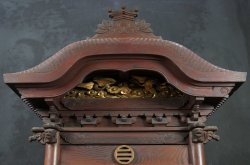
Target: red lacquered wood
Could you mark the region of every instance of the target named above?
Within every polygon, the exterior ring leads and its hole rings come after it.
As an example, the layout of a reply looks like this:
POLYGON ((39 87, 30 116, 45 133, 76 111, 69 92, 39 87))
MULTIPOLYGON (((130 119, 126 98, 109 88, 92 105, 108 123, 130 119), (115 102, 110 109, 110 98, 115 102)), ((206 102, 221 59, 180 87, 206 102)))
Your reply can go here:
POLYGON ((189 143, 188 147, 189 159, 190 164, 195 165, 206 165, 204 149, 204 144, 202 143, 194 143, 192 142, 193 136, 192 138, 192 134, 190 131, 189 136, 189 143))
POLYGON ((196 159, 195 160, 194 165, 206 165, 204 150, 204 144, 202 143, 196 143, 198 144, 194 144, 195 156, 196 159))
POLYGON ((54 156, 55 158, 54 153, 54 145, 52 144, 46 144, 45 147, 45 154, 44 165, 55 165, 53 164, 54 160, 54 156))
MULTIPOLYGON (((156 146, 158 145, 148 145, 144 146, 138 145, 131 145, 135 152, 136 156, 135 160, 129 165, 163 165, 167 164, 174 165, 189 165, 188 158, 188 151, 186 145, 162 145, 156 146)), ((113 152, 117 146, 113 145, 111 146, 107 145, 101 146, 90 146, 62 146, 61 165, 80 165, 84 164, 89 165, 118 165, 113 157, 113 152)))
POLYGON ((44 165, 60 165, 60 157, 61 151, 60 146, 61 148, 60 143, 61 143, 60 140, 60 134, 58 131, 56 135, 57 142, 53 144, 46 144, 45 147, 45 154, 44 165))

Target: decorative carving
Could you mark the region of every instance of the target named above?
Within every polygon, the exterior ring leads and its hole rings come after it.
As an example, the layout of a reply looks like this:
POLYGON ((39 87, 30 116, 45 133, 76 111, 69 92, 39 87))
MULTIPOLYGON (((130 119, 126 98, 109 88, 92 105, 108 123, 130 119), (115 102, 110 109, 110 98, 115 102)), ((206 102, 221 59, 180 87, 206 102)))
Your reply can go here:
POLYGON ((192 131, 193 142, 196 143, 202 143, 206 144, 208 142, 212 140, 216 140, 216 141, 220 140, 220 137, 214 133, 219 129, 215 126, 206 126, 208 127, 200 128, 202 127, 194 128, 192 131))
POLYGON ((87 116, 82 117, 80 121, 80 122, 82 126, 87 125, 96 125, 101 121, 100 117, 85 115, 87 116))
POLYGON ((138 15, 138 10, 130 11, 126 10, 126 6, 125 8, 124 6, 120 8, 122 9, 118 11, 114 11, 110 10, 108 11, 109 15, 109 17, 116 21, 122 19, 132 20, 133 21, 138 15))
POLYGON ((92 98, 152 98, 161 97, 165 98, 172 97, 182 97, 183 93, 166 82, 161 82, 161 83, 156 79, 152 79, 148 77, 134 76, 132 76, 130 80, 126 82, 119 82, 116 80, 112 78, 94 78, 93 81, 81 83, 75 88, 65 94, 64 98, 73 98, 77 99, 92 98))
POLYGON ((193 122, 188 121, 189 126, 188 124, 188 126, 190 130, 197 128, 204 128, 205 127, 205 123, 201 121, 193 122))
POLYGON ((132 11, 128 11, 125 7, 123 7, 118 11, 114 11, 110 10, 109 13, 109 17, 113 20, 109 21, 106 20, 101 23, 103 24, 99 24, 96 33, 98 34, 92 38, 101 37, 114 37, 118 35, 124 34, 128 35, 132 37, 141 37, 160 38, 154 35, 149 23, 147 23, 143 20, 135 20, 138 14, 137 10, 132 11))
POLYGON ((170 121, 169 122, 170 117, 162 116, 155 116, 151 118, 151 123, 154 125, 167 125, 170 121))
POLYGON ((33 141, 37 141, 43 144, 49 143, 48 144, 56 143, 57 141, 56 135, 57 131, 59 131, 62 129, 57 125, 52 123, 48 123, 46 124, 42 127, 33 127, 32 129, 33 135, 29 137, 29 141, 31 142, 33 141))
POLYGON ((198 121, 199 120, 200 110, 199 112, 200 106, 199 104, 195 104, 191 112, 191 118, 189 118, 193 121, 198 121))
POLYGON ((56 132, 58 132, 54 129, 45 129, 45 130, 42 128, 33 128, 32 130, 34 133, 34 135, 30 136, 29 139, 30 142, 35 141, 37 141, 43 144, 49 143, 48 144, 56 143, 57 141, 56 136, 56 132))
POLYGON ((136 121, 136 117, 133 117, 125 115, 120 115, 117 117, 112 117, 113 124, 114 123, 117 125, 131 125, 135 123, 136 121))
POLYGON ((153 32, 151 28, 150 29, 150 24, 145 22, 144 20, 140 20, 133 22, 126 22, 126 24, 120 21, 119 22, 109 21, 104 20, 101 25, 100 23, 96 32, 96 33, 100 35, 101 34, 106 34, 112 35, 122 33, 129 34, 134 33, 132 34, 139 33, 139 34, 142 33, 141 35, 148 35, 151 37, 153 37, 154 36, 152 32, 153 32))

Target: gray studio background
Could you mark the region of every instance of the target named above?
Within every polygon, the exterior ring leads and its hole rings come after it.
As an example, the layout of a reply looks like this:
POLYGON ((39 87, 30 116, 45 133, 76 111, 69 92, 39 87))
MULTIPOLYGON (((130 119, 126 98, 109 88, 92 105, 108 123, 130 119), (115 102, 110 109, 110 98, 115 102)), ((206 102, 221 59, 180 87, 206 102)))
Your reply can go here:
MULTIPOLYGON (((107 8, 117 9, 124 5, 132 9, 140 9, 139 17, 152 24, 152 28, 157 36, 159 35, 166 39, 180 43, 189 48, 210 62, 227 69, 250 72, 249 68, 250 56, 250 0, 125 0, 50 0, 0 0, 0 71, 1 75, 6 72, 14 72, 26 69, 38 64, 68 44, 72 42, 84 39, 95 34, 96 25, 102 21, 102 19, 107 19, 107 8)), ((206 145, 206 157, 208 165, 250 165, 250 123, 249 76, 247 81, 209 120, 209 125, 217 125, 220 129, 218 133, 221 137, 221 142, 211 142, 206 145)), ((28 137, 31 133, 30 130, 32 126, 41 126, 40 121, 3 82, 2 78, 0 78, 0 96, 1 100, 0 113, 0 165, 42 165, 44 155, 43 146, 36 143, 29 144, 28 137)))

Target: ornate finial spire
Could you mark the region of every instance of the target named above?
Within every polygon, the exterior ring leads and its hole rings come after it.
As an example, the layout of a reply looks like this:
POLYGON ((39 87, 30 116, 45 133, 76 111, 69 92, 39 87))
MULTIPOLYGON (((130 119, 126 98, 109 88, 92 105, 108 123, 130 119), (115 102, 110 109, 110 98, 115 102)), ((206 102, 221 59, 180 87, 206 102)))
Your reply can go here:
POLYGON ((110 10, 108 11, 109 15, 110 18, 115 21, 118 20, 124 19, 134 21, 135 19, 138 15, 138 10, 130 11, 126 10, 126 7, 120 7, 122 8, 118 11, 114 11, 110 10))

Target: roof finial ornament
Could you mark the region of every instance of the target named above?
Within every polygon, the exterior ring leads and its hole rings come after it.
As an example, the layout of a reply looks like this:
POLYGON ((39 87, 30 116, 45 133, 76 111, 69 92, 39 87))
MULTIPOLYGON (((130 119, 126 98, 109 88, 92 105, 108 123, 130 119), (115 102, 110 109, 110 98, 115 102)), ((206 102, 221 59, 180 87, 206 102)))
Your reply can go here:
POLYGON ((138 10, 127 10, 126 7, 121 7, 121 9, 114 11, 110 9, 109 11, 108 9, 108 14, 111 19, 112 20, 105 20, 100 24, 99 24, 96 32, 97 34, 91 39, 98 38, 122 38, 126 37, 141 38, 150 38, 159 39, 160 37, 154 35, 149 23, 147 23, 143 20, 135 19, 138 15, 138 10))
POLYGON ((115 21, 119 20, 124 19, 132 21, 136 20, 135 19, 138 15, 138 10, 136 9, 132 11, 130 11, 126 10, 126 7, 124 6, 122 7, 121 8, 121 9, 117 11, 113 11, 112 9, 108 10, 108 14, 111 19, 115 21))

